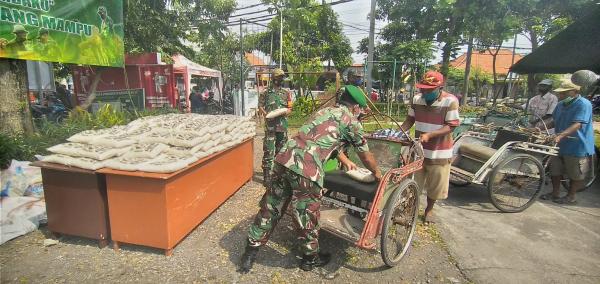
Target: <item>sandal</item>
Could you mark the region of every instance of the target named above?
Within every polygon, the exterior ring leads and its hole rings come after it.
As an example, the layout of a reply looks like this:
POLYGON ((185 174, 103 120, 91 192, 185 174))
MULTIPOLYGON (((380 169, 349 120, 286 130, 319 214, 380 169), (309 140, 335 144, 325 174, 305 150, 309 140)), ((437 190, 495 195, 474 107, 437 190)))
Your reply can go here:
POLYGON ((550 200, 554 201, 560 198, 560 197, 555 196, 551 193, 547 193, 542 195, 541 194, 540 199, 545 200, 550 200))
POLYGON ((424 225, 428 225, 435 224, 437 219, 432 216, 426 216, 428 217, 422 216, 422 218, 421 218, 424 225))
POLYGON ((576 199, 575 198, 571 199, 567 196, 563 196, 563 197, 554 200, 552 201, 559 204, 568 205, 576 205, 577 203, 576 199))

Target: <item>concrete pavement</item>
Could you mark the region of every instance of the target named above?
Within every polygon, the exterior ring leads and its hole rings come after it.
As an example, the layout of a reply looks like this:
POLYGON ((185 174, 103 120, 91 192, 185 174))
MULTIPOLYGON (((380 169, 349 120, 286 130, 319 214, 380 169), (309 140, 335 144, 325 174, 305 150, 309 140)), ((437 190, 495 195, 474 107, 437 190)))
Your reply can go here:
POLYGON ((451 254, 467 277, 475 283, 600 283, 600 182, 597 181, 594 185, 578 195, 578 206, 563 206, 547 201, 538 201, 522 213, 501 213, 488 201, 487 188, 479 186, 451 187, 448 199, 440 203, 436 213, 439 222, 438 226, 451 254))

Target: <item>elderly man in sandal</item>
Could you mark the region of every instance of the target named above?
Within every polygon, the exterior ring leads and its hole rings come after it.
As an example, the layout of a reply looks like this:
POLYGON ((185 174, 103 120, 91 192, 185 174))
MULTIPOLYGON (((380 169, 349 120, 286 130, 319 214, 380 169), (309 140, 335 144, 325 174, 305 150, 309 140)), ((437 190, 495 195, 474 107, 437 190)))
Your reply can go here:
POLYGON ((551 160, 551 171, 553 192, 542 195, 541 199, 548 200, 552 200, 557 203, 564 204, 576 204, 576 192, 583 188, 585 184, 584 180, 589 170, 589 166, 587 162, 588 157, 594 154, 594 138, 592 118, 592 106, 589 100, 582 97, 579 93, 580 87, 574 84, 570 81, 563 81, 558 89, 553 90, 558 95, 559 102, 553 114, 555 126, 556 136, 555 141, 559 148, 559 155, 551 160), (560 192, 561 179, 566 175, 570 181, 570 187, 566 196, 559 197, 560 192))

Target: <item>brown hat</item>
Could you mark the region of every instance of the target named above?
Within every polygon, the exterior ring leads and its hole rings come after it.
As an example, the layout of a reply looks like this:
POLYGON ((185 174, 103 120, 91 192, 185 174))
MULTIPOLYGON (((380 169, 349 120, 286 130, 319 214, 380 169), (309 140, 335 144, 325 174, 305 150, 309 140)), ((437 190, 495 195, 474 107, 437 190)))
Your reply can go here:
POLYGON ((557 93, 575 90, 576 91, 580 90, 580 86, 576 85, 569 80, 563 80, 560 85, 559 88, 552 90, 557 93))

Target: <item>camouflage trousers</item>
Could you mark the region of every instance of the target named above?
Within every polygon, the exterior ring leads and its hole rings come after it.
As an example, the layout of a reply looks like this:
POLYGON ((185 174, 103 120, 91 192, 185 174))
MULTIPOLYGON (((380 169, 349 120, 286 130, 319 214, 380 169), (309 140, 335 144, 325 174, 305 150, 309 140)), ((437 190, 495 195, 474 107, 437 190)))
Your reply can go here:
POLYGON ((273 173, 273 182, 267 189, 260 202, 260 209, 251 226, 248 233, 248 239, 251 246, 260 246, 265 244, 291 201, 294 223, 300 248, 303 254, 311 255, 319 252, 319 246, 318 239, 320 226, 319 222, 320 218, 320 210, 322 195, 322 189, 314 182, 293 172, 290 170, 276 163, 273 173))
POLYGON ((271 130, 265 129, 265 136, 263 142, 263 156, 262 165, 263 173, 269 173, 273 168, 273 163, 275 155, 278 153, 287 141, 287 132, 278 132, 271 130))

